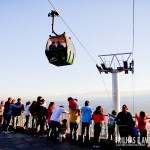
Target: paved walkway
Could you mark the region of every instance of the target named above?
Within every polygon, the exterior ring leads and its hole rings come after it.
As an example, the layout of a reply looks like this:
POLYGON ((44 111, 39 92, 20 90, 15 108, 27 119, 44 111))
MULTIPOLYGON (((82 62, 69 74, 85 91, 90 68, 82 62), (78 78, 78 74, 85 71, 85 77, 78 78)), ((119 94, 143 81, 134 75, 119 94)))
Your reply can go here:
MULTIPOLYGON (((16 132, 8 134, 1 132, 0 133, 0 150, 93 150, 92 144, 88 143, 86 145, 82 145, 82 146, 79 144, 74 145, 69 142, 70 141, 59 143, 58 143, 50 141, 46 141, 46 137, 36 137, 32 135, 23 133, 18 133, 16 132)), ((147 148, 142 147, 132 147, 134 146, 128 147, 116 147, 112 145, 107 143, 106 140, 101 142, 102 146, 102 147, 97 149, 102 150, 125 150, 123 149, 130 150, 138 150, 146 150, 147 148)))
POLYGON ((0 132, 0 150, 82 150, 90 150, 94 148, 90 147, 82 147, 78 145, 72 145, 71 143, 67 142, 58 143, 47 141, 46 142, 46 138, 42 137, 35 137, 32 135, 20 133, 12 133, 8 134, 0 132))

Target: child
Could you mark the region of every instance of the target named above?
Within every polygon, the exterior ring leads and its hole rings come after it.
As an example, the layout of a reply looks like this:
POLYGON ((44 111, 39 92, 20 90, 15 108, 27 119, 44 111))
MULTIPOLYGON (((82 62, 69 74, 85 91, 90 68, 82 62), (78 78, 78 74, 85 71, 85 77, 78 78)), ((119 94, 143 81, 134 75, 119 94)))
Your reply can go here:
POLYGON ((114 111, 113 109, 112 114, 108 114, 108 140, 109 142, 112 138, 113 141, 115 141, 115 126, 116 116, 117 114, 115 110, 114 111))
POLYGON ((142 139, 143 137, 147 137, 147 129, 146 122, 148 118, 146 115, 147 114, 143 111, 141 111, 139 115, 137 114, 135 114, 135 118, 137 119, 138 123, 138 128, 140 132, 140 141, 142 144, 142 139))
POLYGON ((62 122, 62 124, 60 124, 60 128, 59 139, 60 144, 62 141, 62 139, 66 139, 66 135, 67 125, 67 119, 63 119, 62 122))
POLYGON ((79 107, 79 105, 77 103, 77 99, 74 99, 71 97, 68 98, 69 105, 69 109, 75 110, 75 109, 79 107))
POLYGON ((136 121, 134 121, 133 124, 134 128, 133 126, 133 136, 135 139, 136 145, 138 142, 139 133, 136 123, 136 121))

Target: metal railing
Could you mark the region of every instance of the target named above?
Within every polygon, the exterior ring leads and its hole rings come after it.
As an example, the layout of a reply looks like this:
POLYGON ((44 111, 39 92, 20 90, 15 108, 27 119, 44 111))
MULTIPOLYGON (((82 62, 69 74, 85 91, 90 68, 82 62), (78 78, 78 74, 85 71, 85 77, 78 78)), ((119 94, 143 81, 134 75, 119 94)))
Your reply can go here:
MULTIPOLYGON (((108 129, 107 124, 108 120, 108 116, 105 117, 105 122, 104 120, 100 136, 102 138, 107 139, 108 135, 108 129)), ((25 116, 22 114, 23 115, 19 116, 19 120, 17 126, 24 127, 25 120, 25 116)), ((61 119, 67 119, 67 124, 68 122, 67 129, 67 133, 70 133, 69 120, 69 115, 67 114, 62 114, 61 117, 61 119)), ((90 126, 90 131, 89 129, 90 135, 90 137, 93 137, 94 135, 94 124, 93 122, 90 126)), ((33 120, 32 116, 30 116, 29 121, 28 127, 31 128, 32 128, 32 118, 33 120)), ((79 122, 78 133, 78 135, 81 135, 81 122, 79 122)), ((149 121, 147 126, 148 128, 148 137, 150 137, 150 124, 149 121)), ((34 124, 36 124, 36 119, 33 121, 35 121, 34 124)), ((45 129, 46 131, 46 127, 45 125, 45 129)), ((35 125, 34 128, 36 128, 35 125)), ((12 125, 12 120, 11 123, 12 125)), ((117 128, 117 125, 116 126, 117 128)))

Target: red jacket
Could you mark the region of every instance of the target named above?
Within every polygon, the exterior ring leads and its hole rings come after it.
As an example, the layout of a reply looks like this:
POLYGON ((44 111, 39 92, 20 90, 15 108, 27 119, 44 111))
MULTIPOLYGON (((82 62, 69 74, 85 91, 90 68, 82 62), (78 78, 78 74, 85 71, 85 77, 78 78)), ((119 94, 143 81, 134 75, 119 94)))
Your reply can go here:
POLYGON ((56 106, 52 105, 48 108, 48 111, 47 118, 48 116, 47 120, 49 124, 50 122, 50 118, 55 107, 56 106))
POLYGON ((95 123, 99 122, 103 122, 105 120, 105 116, 102 112, 102 114, 94 114, 93 112, 92 118, 94 122, 95 123))
POLYGON ((138 129, 141 130, 147 130, 146 122, 148 118, 147 115, 145 118, 141 118, 140 116, 136 114, 135 117, 138 121, 138 129))

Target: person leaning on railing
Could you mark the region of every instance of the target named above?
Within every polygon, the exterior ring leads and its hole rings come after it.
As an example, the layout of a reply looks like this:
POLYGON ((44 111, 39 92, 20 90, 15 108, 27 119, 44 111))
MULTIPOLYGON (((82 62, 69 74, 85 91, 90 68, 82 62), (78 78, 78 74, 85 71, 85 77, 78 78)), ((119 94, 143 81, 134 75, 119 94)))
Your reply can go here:
POLYGON ((92 118, 94 122, 94 143, 93 148, 97 148, 101 147, 99 143, 100 139, 100 134, 102 129, 103 123, 104 119, 105 121, 105 116, 103 112, 103 108, 100 106, 98 106, 92 115, 92 118))
POLYGON ((31 126, 33 130, 36 126, 36 118, 37 120, 36 111, 36 103, 38 103, 34 100, 31 105, 29 109, 30 113, 32 117, 32 126, 31 126))
POLYGON ((143 139, 147 137, 147 124, 146 126, 148 118, 148 117, 144 111, 141 111, 139 115, 136 113, 135 116, 136 120, 137 118, 138 123, 138 127, 140 134, 140 141, 142 144, 143 139))
POLYGON ((62 113, 70 114, 69 113, 67 110, 66 111, 63 105, 59 106, 61 107, 56 107, 53 112, 50 119, 50 126, 52 130, 50 137, 51 137, 55 140, 57 140, 58 135, 59 137, 60 129, 60 117, 62 113))
POLYGON ((73 109, 69 108, 70 116, 70 120, 69 118, 70 122, 70 139, 72 142, 76 142, 77 138, 77 133, 79 121, 79 118, 81 114, 81 109, 79 105, 78 106, 78 107, 73 109))
POLYGON ((51 138, 50 135, 51 130, 50 121, 51 116, 55 108, 55 103, 54 102, 50 102, 50 103, 47 110, 47 118, 48 128, 47 135, 47 139, 50 139, 51 138))
POLYGON ((82 126, 81 141, 83 142, 87 141, 88 142, 90 140, 89 131, 90 124, 92 123, 92 115, 91 117, 92 113, 92 110, 90 106, 90 102, 88 100, 86 101, 85 102, 85 107, 84 105, 81 109, 81 118, 82 126), (85 131, 86 129, 86 138, 84 137, 85 131))
POLYGON ((117 124, 119 127, 119 132, 121 139, 122 142, 126 142, 126 140, 127 140, 129 136, 133 137, 133 126, 134 122, 132 118, 132 116, 130 112, 128 112, 128 108, 127 105, 123 105, 122 107, 122 111, 118 113, 117 118, 117 124))
POLYGON ((12 115, 12 110, 20 109, 24 107, 23 106, 21 103, 19 106, 15 105, 16 100, 14 99, 13 99, 11 104, 10 105, 8 113, 6 114, 6 118, 7 118, 5 123, 4 128, 5 133, 9 133, 8 129, 9 127, 10 122, 12 115))

